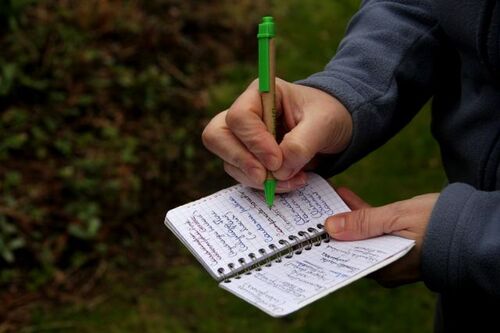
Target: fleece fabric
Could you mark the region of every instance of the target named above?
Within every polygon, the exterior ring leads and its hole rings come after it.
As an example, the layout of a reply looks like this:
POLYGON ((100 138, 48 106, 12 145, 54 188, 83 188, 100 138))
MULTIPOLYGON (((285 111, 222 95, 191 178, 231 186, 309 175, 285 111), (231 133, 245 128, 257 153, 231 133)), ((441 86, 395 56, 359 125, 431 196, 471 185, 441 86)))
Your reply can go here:
POLYGON ((380 146, 402 129, 431 97, 433 101, 432 122, 432 133, 440 145, 442 158, 449 184, 442 192, 433 211, 424 241, 422 257, 423 280, 430 289, 439 292, 435 332, 456 332, 469 328, 473 331, 482 331, 481 327, 493 327, 493 331, 500 331, 498 316, 500 312, 500 41, 500 0, 364 0, 359 11, 353 18, 335 56, 323 70, 298 83, 323 90, 340 100, 352 115, 354 127, 353 137, 347 149, 340 154, 327 157, 318 170, 327 177, 338 173, 380 146))

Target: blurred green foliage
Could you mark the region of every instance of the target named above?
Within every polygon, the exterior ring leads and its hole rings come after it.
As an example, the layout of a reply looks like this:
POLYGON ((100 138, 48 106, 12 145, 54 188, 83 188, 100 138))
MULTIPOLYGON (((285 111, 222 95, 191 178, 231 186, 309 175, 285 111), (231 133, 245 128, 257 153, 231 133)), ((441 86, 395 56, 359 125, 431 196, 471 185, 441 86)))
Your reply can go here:
MULTIPOLYGON (((262 15, 274 15, 278 27, 277 54, 279 76, 292 81, 320 70, 333 55, 350 18, 361 0, 306 0, 242 1, 106 0, 76 1, 60 0, 6 0, 0 2, 0 26, 8 32, 0 36, 0 183, 0 286, 10 286, 16 281, 34 289, 52 279, 103 280, 91 296, 85 291, 82 302, 73 288, 65 302, 49 308, 44 304, 29 310, 30 322, 21 332, 324 332, 419 332, 431 330, 434 297, 421 283, 391 290, 380 287, 365 278, 285 318, 275 319, 221 289, 179 241, 161 225, 162 215, 170 208, 227 186, 219 159, 205 152, 199 139, 204 124, 216 113, 227 108, 256 75, 255 25, 262 15), (136 258, 114 257, 120 269, 101 261, 89 275, 77 269, 94 259, 116 253, 117 248, 133 253, 141 241, 150 245, 146 256, 140 250, 136 258), (160 213, 149 217, 155 206, 160 213), (106 273, 96 274, 108 264, 106 273), (64 269, 77 273, 61 274, 64 269)), ((378 205, 441 189, 444 177, 440 165, 438 148, 429 131, 430 114, 426 108, 399 136, 332 180, 335 184, 350 187, 370 203, 378 205)), ((0 332, 3 309, 0 303, 0 332)), ((18 318, 12 310, 11 323, 18 318)))
MULTIPOLYGON (((253 57, 253 46, 241 42, 253 39, 259 3, 251 1, 240 2, 222 1, 216 7, 208 2, 166 0, 148 1, 104 0, 76 1, 54 0, 50 1, 8 0, 0 3, 0 25, 5 32, 0 37, 0 178, 0 267, 3 276, 17 276, 20 284, 30 283, 18 272, 34 270, 49 278, 53 272, 85 264, 86 260, 101 255, 104 243, 118 247, 127 242, 123 224, 139 224, 153 207, 177 204, 195 196, 198 188, 215 170, 208 164, 203 168, 208 155, 199 143, 199 134, 208 118, 203 111, 209 102, 207 87, 216 80, 219 67, 253 57)), ((14 282, 11 277, 1 282, 14 282)))

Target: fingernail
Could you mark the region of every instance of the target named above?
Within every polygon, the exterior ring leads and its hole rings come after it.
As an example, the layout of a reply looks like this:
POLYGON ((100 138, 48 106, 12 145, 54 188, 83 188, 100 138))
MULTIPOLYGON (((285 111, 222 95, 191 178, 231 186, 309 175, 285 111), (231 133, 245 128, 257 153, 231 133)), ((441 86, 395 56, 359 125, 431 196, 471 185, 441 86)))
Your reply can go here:
POLYGON ((294 189, 293 184, 289 181, 278 181, 276 185, 276 189, 278 190, 285 191, 289 191, 294 189))
POLYGON ((302 187, 306 184, 306 180, 304 176, 302 175, 297 177, 293 180, 293 185, 295 188, 299 188, 302 187))
POLYGON ((330 234, 335 234, 339 233, 343 231, 345 226, 345 218, 343 217, 334 217, 336 218, 331 218, 326 221, 326 223, 325 227, 330 234))

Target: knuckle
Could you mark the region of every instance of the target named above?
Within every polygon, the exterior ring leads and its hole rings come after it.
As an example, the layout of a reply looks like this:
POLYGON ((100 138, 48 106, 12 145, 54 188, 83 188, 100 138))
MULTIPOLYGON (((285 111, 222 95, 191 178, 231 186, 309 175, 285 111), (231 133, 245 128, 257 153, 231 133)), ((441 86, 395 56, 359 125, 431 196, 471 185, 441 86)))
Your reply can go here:
POLYGON ((405 202, 400 201, 396 202, 391 205, 391 214, 389 214, 387 223, 384 224, 384 233, 390 233, 396 231, 400 229, 399 225, 401 224, 401 220, 410 213, 409 210, 404 203, 405 202))
POLYGON ((265 132, 259 132, 255 133, 252 133, 254 134, 248 136, 245 141, 245 144, 249 150, 255 154, 259 154, 264 152, 263 145, 263 144, 266 140, 265 132))
POLYGON ((227 111, 223 111, 215 116, 206 126, 203 131, 201 137, 203 144, 209 149, 216 146, 221 142, 221 136, 223 136, 225 127, 224 118, 227 111))
POLYGON ((366 209, 362 209, 358 210, 358 219, 357 217, 358 231, 363 235, 371 235, 371 230, 370 215, 366 209))
POLYGON ((251 165, 248 159, 244 158, 240 153, 235 152, 230 156, 230 160, 229 162, 234 166, 243 171, 249 169, 251 165))
POLYGON ((348 215, 347 223, 350 229, 353 231, 362 235, 366 235, 369 234, 369 226, 368 215, 365 209, 359 209, 361 210, 357 210, 352 213, 348 215))
POLYGON ((358 217, 357 216, 359 215, 358 211, 354 211, 349 214, 346 215, 346 219, 345 221, 346 225, 345 226, 346 230, 358 233, 359 227, 358 221, 358 217))
POLYGON ((233 151, 226 161, 226 163, 228 163, 232 165, 232 167, 236 168, 246 176, 248 176, 249 170, 250 170, 255 167, 255 164, 253 160, 246 154, 239 151, 233 151))
POLYGON ((227 112, 225 120, 228 127, 232 128, 236 128, 240 127, 243 122, 242 116, 241 115, 236 108, 232 106, 227 112))
POLYGON ((207 125, 203 131, 201 136, 203 144, 208 148, 208 147, 212 147, 217 140, 217 136, 214 132, 210 125, 211 124, 207 125))

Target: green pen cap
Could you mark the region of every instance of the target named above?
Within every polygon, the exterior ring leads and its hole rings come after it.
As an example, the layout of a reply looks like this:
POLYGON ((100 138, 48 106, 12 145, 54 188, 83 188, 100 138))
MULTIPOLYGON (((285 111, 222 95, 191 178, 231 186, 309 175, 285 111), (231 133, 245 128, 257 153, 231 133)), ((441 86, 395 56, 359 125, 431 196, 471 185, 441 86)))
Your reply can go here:
POLYGON ((264 16, 262 20, 258 27, 258 32, 257 36, 258 40, 258 63, 259 85, 259 92, 270 92, 270 69, 269 40, 275 36, 275 27, 273 17, 269 16, 264 16))
POLYGON ((271 38, 275 36, 275 28, 274 21, 272 16, 266 16, 262 18, 262 22, 259 24, 257 37, 260 39, 261 38, 271 38))

